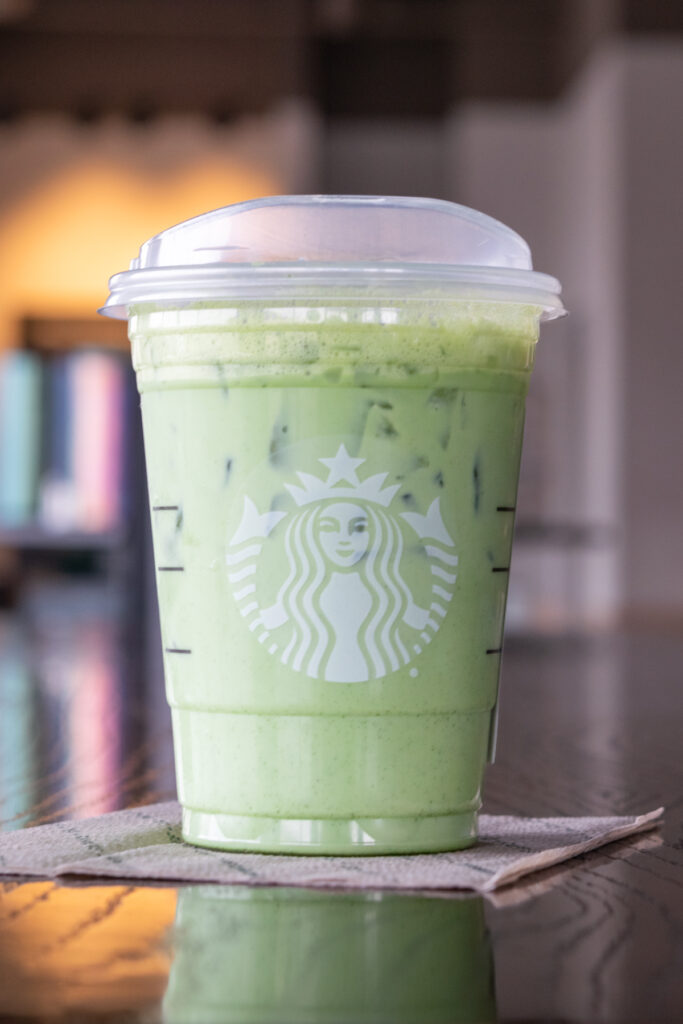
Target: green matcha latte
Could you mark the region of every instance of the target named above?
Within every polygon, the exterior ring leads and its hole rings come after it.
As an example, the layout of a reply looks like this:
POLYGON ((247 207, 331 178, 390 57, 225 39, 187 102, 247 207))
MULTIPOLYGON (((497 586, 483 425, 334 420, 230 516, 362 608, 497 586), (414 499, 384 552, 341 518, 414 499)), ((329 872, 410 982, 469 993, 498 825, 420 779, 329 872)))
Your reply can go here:
POLYGON ((142 408, 168 701, 171 707, 184 836, 191 842, 230 849, 335 854, 452 850, 474 842, 482 779, 494 725, 526 392, 543 306, 537 302, 490 299, 441 281, 403 283, 400 295, 376 283, 303 288, 284 276, 271 296, 128 302, 127 313, 142 408))

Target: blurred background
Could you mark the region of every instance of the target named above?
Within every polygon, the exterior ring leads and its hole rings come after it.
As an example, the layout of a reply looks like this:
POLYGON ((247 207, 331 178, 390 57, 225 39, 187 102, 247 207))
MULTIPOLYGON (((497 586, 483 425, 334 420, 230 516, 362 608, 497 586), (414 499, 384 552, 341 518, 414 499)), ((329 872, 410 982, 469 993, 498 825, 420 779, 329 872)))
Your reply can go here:
POLYGON ((621 628, 675 631, 683 620, 681 439, 683 162, 683 6, 663 0, 0 0, 0 698, 0 795, 9 828, 23 824, 37 794, 11 782, 51 774, 65 783, 42 810, 54 815, 70 786, 87 795, 75 812, 96 813, 126 803, 125 779, 156 772, 149 728, 167 731, 138 411, 123 324, 97 318, 109 275, 125 268, 145 239, 172 224, 221 205, 268 194, 320 192, 435 196, 475 207, 511 225, 531 243, 536 268, 560 277, 571 316, 544 329, 530 393, 507 629, 517 637, 593 636, 621 628))

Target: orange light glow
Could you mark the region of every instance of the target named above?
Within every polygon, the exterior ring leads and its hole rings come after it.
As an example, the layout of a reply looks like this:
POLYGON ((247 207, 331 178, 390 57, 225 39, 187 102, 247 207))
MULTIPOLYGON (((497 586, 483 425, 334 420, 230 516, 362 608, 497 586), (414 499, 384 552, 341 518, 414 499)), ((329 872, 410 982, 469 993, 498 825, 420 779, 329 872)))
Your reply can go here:
POLYGON ((177 896, 176 889, 164 888, 111 886, 63 887, 44 881, 17 885, 0 885, 0 1017, 77 1015, 81 1012, 96 1013, 139 1010, 157 1005, 165 991, 170 963, 170 943, 166 937, 174 919, 177 896))
POLYGON ((278 184, 271 172, 211 154, 197 161, 190 155, 181 167, 155 172, 101 159, 84 159, 30 189, 0 219, 0 348, 17 342, 17 320, 24 316, 92 315, 105 299, 107 280, 113 273, 126 269, 142 242, 166 227, 208 210, 250 198, 279 192, 278 184))

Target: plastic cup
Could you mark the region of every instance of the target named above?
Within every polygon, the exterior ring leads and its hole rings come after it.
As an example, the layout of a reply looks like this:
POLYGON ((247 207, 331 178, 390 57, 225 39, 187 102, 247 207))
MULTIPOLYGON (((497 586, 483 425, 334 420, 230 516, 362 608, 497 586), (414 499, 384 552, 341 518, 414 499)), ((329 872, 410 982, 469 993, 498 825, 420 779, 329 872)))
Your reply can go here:
POLYGON ((390 1024, 447 1024, 496 1021, 493 958, 481 898, 427 898, 393 893, 323 892, 288 889, 206 887, 191 887, 180 891, 175 923, 174 958, 162 1007, 165 1024, 227 1024, 231 1022, 313 1024, 332 1022, 390 1024))
POLYGON ((492 748, 525 401, 540 321, 562 314, 558 281, 532 271, 527 244, 507 227, 473 210, 434 200, 319 196, 274 198, 226 207, 172 228, 144 244, 130 271, 113 277, 105 314, 127 316, 142 407, 167 692, 172 711, 177 776, 185 839, 201 846, 341 855, 452 850, 474 842, 484 766, 492 748))

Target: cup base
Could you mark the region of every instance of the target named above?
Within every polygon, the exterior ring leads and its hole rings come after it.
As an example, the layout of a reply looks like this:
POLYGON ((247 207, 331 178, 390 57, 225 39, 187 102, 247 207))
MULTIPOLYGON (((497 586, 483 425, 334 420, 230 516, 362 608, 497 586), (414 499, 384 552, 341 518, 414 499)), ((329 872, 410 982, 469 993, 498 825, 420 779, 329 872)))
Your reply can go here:
POLYGON ((359 819, 286 819, 257 816, 241 816, 182 808, 182 837, 190 844, 229 851, 310 855, 366 856, 378 855, 444 852, 466 848, 474 844, 477 838, 477 811, 427 817, 406 817, 359 819))

